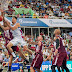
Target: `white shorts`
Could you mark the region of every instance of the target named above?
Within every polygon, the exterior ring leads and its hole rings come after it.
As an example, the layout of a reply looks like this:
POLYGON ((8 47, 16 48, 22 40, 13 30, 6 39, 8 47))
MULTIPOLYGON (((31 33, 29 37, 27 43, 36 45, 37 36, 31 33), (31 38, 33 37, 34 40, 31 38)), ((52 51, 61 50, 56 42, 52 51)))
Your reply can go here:
POLYGON ((20 42, 21 46, 25 46, 26 44, 26 42, 22 39, 24 38, 21 38, 17 37, 16 39, 16 37, 14 38, 10 41, 13 45, 13 46, 17 46, 20 42))

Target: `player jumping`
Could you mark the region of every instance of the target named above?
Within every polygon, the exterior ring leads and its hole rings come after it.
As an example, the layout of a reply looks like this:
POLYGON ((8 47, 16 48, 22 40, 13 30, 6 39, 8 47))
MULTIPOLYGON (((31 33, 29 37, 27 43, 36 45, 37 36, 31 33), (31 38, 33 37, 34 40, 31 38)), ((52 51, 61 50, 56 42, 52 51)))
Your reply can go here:
MULTIPOLYGON (((0 27, 4 30, 4 35, 6 43, 5 46, 7 50, 7 45, 9 42, 9 41, 13 39, 12 32, 11 34, 10 30, 7 30, 8 26, 7 28, 6 22, 4 22, 4 25, 1 25, 0 23, 0 27)), ((17 46, 12 46, 13 51, 14 51, 18 52, 23 59, 27 62, 28 62, 25 58, 24 56, 17 46)), ((9 68, 7 72, 11 72, 11 68, 13 57, 13 56, 8 50, 9 56, 10 54, 9 64, 9 68)))
POLYGON ((13 17, 12 20, 12 24, 10 24, 7 22, 8 27, 7 28, 11 30, 13 37, 13 39, 8 43, 7 47, 10 52, 13 56, 13 57, 17 57, 16 56, 13 51, 11 47, 14 46, 18 46, 16 45, 20 43, 21 45, 24 49, 24 50, 28 51, 32 56, 32 52, 27 48, 26 43, 23 39, 20 31, 20 25, 21 24, 17 23, 17 17, 13 17))

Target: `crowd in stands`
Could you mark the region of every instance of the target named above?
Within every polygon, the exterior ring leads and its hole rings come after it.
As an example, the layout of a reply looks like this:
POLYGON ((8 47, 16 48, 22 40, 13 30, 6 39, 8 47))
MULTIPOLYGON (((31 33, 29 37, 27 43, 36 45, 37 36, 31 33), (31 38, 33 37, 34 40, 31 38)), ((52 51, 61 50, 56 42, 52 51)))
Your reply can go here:
MULTIPOLYGON (((72 17, 72 0, 63 0, 65 1, 61 0, 52 0, 54 1, 50 0, 44 0, 46 1, 41 0, 37 1, 39 0, 32 0, 34 1, 30 0, 25 0, 27 1, 21 0, 16 0, 14 1, 6 0, 6 2, 4 2, 5 6, 5 16, 10 15, 16 15, 15 12, 14 8, 27 8, 25 9, 30 8, 34 11, 33 18, 38 18, 36 17, 41 18, 47 18, 45 19, 49 18, 62 17, 66 18, 71 17, 72 17)), ((28 12, 27 14, 22 13, 24 14, 17 14, 18 18, 19 17, 30 18, 28 17, 32 18, 29 16, 33 16, 28 12)))

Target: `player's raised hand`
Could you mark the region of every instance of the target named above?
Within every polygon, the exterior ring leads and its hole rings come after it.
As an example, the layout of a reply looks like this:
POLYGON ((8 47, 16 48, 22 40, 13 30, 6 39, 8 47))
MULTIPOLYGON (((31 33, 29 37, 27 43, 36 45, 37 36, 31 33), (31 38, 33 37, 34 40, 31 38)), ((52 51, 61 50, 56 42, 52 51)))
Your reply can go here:
POLYGON ((10 23, 9 20, 8 22, 7 20, 6 23, 9 27, 10 23))

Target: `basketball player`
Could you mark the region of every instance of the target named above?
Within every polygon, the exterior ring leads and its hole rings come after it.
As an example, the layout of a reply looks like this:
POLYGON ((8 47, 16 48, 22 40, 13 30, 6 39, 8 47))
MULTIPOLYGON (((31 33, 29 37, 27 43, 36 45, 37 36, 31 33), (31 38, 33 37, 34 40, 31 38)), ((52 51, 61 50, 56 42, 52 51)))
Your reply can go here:
MULTIPOLYGON (((66 72, 70 72, 68 68, 66 67, 67 55, 66 51, 64 45, 63 47, 62 38, 58 35, 60 35, 60 29, 55 29, 54 34, 55 34, 56 46, 56 50, 55 51, 56 55, 53 60, 52 62, 52 66, 51 69, 52 67, 52 72, 56 72, 55 68, 57 65, 58 69, 61 65, 66 71, 66 72)), ((60 70, 59 72, 61 72, 60 70)))
MULTIPOLYGON (((44 60, 44 62, 48 60, 52 57, 53 59, 55 57, 57 52, 55 52, 56 48, 56 43, 54 41, 53 45, 48 47, 49 50, 51 47, 51 52, 48 57, 44 60)), ((63 67, 61 65, 62 72, 64 71, 63 67)), ((59 72, 60 72, 60 67, 57 67, 59 72)))
POLYGON ((41 65, 43 61, 43 57, 42 48, 43 45, 42 40, 43 40, 42 36, 39 36, 38 39, 38 43, 34 42, 31 42, 31 44, 36 44, 37 46, 36 50, 35 51, 35 55, 36 53, 35 57, 32 62, 30 69, 31 72, 35 72, 35 68, 37 72, 42 72, 40 69, 41 65))
POLYGON ((27 48, 26 43, 23 39, 21 35, 20 29, 20 25, 21 24, 17 23, 17 17, 13 17, 12 20, 12 24, 9 24, 7 20, 7 22, 8 28, 7 26, 8 31, 10 28, 11 33, 12 31, 13 39, 8 43, 7 47, 10 52, 13 56, 13 57, 17 57, 16 56, 13 51, 11 47, 14 46, 18 46, 16 45, 20 43, 21 45, 24 49, 24 50, 28 51, 32 56, 32 52, 27 48))
MULTIPOLYGON (((5 21, 4 24, 4 25, 3 27, 0 23, 0 27, 4 30, 4 35, 6 43, 5 46, 7 50, 7 45, 9 42, 9 41, 13 39, 12 32, 11 34, 10 30, 7 30, 7 26, 5 21)), ((21 52, 17 46, 12 46, 13 51, 14 51, 18 52, 23 59, 28 63, 28 62, 25 58, 23 54, 21 52)), ((9 56, 10 54, 9 64, 9 68, 7 72, 11 72, 11 68, 13 57, 13 56, 9 51, 8 49, 9 56)))

